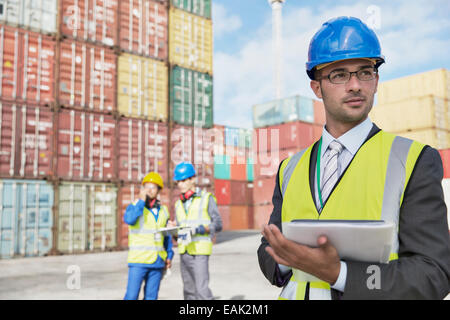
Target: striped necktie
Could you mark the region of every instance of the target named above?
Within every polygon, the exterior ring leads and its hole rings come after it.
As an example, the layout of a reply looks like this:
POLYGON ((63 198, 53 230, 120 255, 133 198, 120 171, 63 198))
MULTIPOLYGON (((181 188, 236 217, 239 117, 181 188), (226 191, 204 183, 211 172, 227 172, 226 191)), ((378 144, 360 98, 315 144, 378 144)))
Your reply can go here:
POLYGON ((322 184, 321 188, 322 198, 323 202, 325 202, 338 179, 338 156, 342 151, 344 147, 337 141, 333 140, 329 145, 327 151, 327 155, 325 158, 326 163, 324 169, 324 174, 322 180, 322 184))

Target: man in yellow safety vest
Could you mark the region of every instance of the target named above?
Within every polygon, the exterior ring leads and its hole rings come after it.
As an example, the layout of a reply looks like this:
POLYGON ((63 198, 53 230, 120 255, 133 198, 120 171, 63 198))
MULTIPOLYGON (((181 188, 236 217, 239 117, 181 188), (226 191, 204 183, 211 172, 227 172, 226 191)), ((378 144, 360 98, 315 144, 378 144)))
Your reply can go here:
POLYGON ((144 291, 144 300, 156 300, 157 298, 163 271, 171 267, 171 262, 173 257, 172 242, 171 236, 158 231, 158 229, 166 227, 169 217, 169 213, 167 207, 161 204, 157 197, 159 193, 164 187, 162 178, 157 172, 151 172, 144 177, 138 200, 128 206, 124 215, 124 222, 129 225, 129 241, 128 262, 129 270, 127 290, 124 299, 127 300, 137 300, 141 288, 142 282, 145 282, 144 291))
POLYGON ((195 167, 189 162, 182 162, 175 167, 174 174, 174 179, 181 194, 175 205, 176 221, 177 225, 185 228, 189 234, 182 234, 189 237, 188 242, 180 241, 182 236, 180 232, 178 234, 178 248, 180 255, 180 262, 184 296, 184 300, 210 300, 214 298, 209 287, 209 257, 212 252, 212 239, 216 233, 222 230, 222 221, 217 206, 215 198, 211 193, 203 191, 196 187, 195 167))
POLYGON ((338 17, 325 22, 311 40, 306 71, 311 80, 311 87, 317 97, 324 100, 326 122, 321 138, 309 147, 282 161, 278 171, 273 198, 274 207, 268 225, 264 226, 262 242, 258 250, 259 265, 263 273, 272 284, 283 288, 279 299, 442 299, 448 294, 450 274, 450 247, 446 210, 441 183, 443 175, 442 162, 438 152, 430 146, 382 131, 367 117, 373 105, 379 77, 378 69, 385 60, 376 34, 359 19, 351 17, 338 17), (297 219, 382 220, 395 224, 395 234, 391 247, 389 263, 370 263, 342 259, 333 245, 325 235, 317 238, 317 247, 313 248, 291 241, 282 234, 283 225, 297 219), (375 286, 369 281, 372 276, 380 277, 375 286), (307 273, 316 278, 298 277, 307 273))

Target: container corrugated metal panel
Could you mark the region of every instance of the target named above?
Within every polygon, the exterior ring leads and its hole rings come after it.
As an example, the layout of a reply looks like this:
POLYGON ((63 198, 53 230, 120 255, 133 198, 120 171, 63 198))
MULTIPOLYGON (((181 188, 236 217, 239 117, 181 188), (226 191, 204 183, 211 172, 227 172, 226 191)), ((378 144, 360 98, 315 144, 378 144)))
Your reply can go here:
POLYGON ((57 18, 57 0, 43 0, 39 1, 21 0, 0 0, 0 23, 3 23, 15 26, 20 26, 21 28, 28 29, 46 34, 57 34, 57 26, 56 22, 57 18))
POLYGON ((119 113, 128 117, 143 117, 147 119, 167 121, 168 115, 168 101, 167 97, 168 93, 168 68, 163 62, 152 59, 130 54, 122 54, 118 59, 118 109, 119 113))
POLYGON ((291 149, 272 150, 268 152, 264 152, 258 153, 256 158, 254 160, 254 179, 255 181, 262 177, 270 177, 275 176, 278 170, 280 162, 293 155, 302 149, 298 148, 289 148, 291 149))
POLYGON ((254 215, 254 228, 258 229, 262 229, 262 225, 267 225, 269 222, 270 216, 272 213, 273 209, 273 205, 271 204, 267 204, 265 205, 256 205, 253 207, 254 215))
POLYGON ((158 172, 166 183, 168 180, 167 172, 168 154, 168 144, 167 140, 168 132, 167 124, 156 122, 130 118, 122 118, 119 120, 118 155, 119 169, 118 176, 121 181, 140 182, 146 174, 152 171, 158 172))
POLYGON ((32 106, 18 105, 0 101, 0 176, 7 177, 38 178, 52 176, 53 142, 53 112, 46 108, 40 108, 36 106, 32 106))
POLYGON ((103 44, 111 47, 117 44, 118 20, 118 0, 62 0, 60 4, 60 12, 61 20, 60 25, 62 34, 79 40, 90 41, 103 44))
POLYGON ((28 180, 0 180, 0 258, 10 258, 16 256, 40 256, 48 254, 52 248, 53 244, 52 230, 53 224, 52 208, 54 200, 54 193, 52 185, 44 181, 28 180))
POLYGON ((231 229, 230 216, 230 206, 228 205, 218 205, 218 210, 222 220, 222 231, 226 231, 231 229))
POLYGON ((207 74, 175 66, 171 68, 170 83, 170 97, 171 119, 178 124, 187 125, 193 125, 210 129, 213 125, 213 101, 212 96, 213 92, 212 86, 213 82, 211 76, 207 74))
POLYGON ((95 181, 112 181, 116 178, 117 158, 115 143, 116 137, 116 122, 112 116, 81 111, 61 109, 58 115, 57 158, 57 176, 63 179, 74 180, 78 181, 82 180, 95 181))
POLYGON ((231 170, 230 172, 231 159, 229 156, 225 155, 215 155, 214 158, 214 177, 217 179, 224 179, 228 180, 231 179, 231 170))
POLYGON ((394 132, 397 135, 405 137, 429 145, 434 148, 439 149, 445 149, 450 148, 450 131, 430 128, 426 129, 412 131, 394 132))
POLYGON ((230 180, 230 189, 231 195, 230 199, 231 201, 231 205, 248 205, 249 196, 248 195, 249 191, 248 186, 248 182, 246 181, 242 181, 230 180))
POLYGON ((213 71, 213 65, 212 61, 213 55, 213 41, 212 24, 211 20, 201 17, 173 7, 169 8, 169 63, 202 72, 204 72, 212 75, 213 71))
POLYGON ((263 177, 255 180, 253 184, 253 204, 258 205, 262 205, 266 204, 271 203, 273 194, 274 192, 276 176, 272 176, 270 177, 263 177))
POLYGON ((224 128, 225 140, 225 145, 233 146, 242 148, 246 148, 250 149, 252 146, 252 138, 253 130, 251 129, 231 127, 226 127, 224 128))
POLYGON ((116 110, 116 62, 117 58, 113 50, 100 46, 91 44, 86 42, 75 41, 66 39, 60 42, 59 73, 59 82, 58 97, 60 105, 67 107, 98 111, 111 113, 116 110))
POLYGON ((448 100, 429 95, 422 97, 417 97, 391 103, 376 105, 369 114, 370 119, 386 131, 391 132, 396 132, 419 129, 429 128, 450 129, 449 122, 450 116, 448 106, 448 100))
POLYGON ((194 14, 202 16, 206 18, 211 19, 211 9, 212 1, 210 0, 171 0, 171 5, 194 14))
POLYGON ((220 205, 229 205, 231 202, 231 181, 229 180, 215 179, 214 181, 215 191, 215 195, 217 200, 217 204, 220 205))
POLYGON ((255 105, 253 107, 253 127, 258 128, 270 126, 288 122, 298 121, 298 120, 312 123, 315 121, 314 114, 313 100, 309 98, 298 95, 294 96, 272 101, 266 103, 255 105))
POLYGON ((434 95, 441 98, 450 99, 450 70, 444 69, 443 68, 400 78, 383 82, 378 85, 378 104, 384 104, 399 101, 414 97, 419 97, 427 95, 434 95))
POLYGON ((252 181, 254 180, 254 163, 253 158, 247 158, 247 181, 253 182, 252 181))
POLYGON ((122 50, 135 54, 143 55, 154 58, 166 61, 168 58, 168 10, 166 5, 158 1, 138 0, 120 1, 119 12, 120 18, 119 45, 122 50))
POLYGON ((247 159, 244 154, 242 157, 241 155, 237 155, 231 158, 230 170, 230 174, 231 180, 246 181, 247 179, 247 162, 246 164, 247 159))
POLYGON ((37 33, 11 27, 0 25, 0 96, 4 99, 33 103, 43 105, 53 105, 55 101, 55 85, 54 80, 55 58, 55 52, 56 42, 50 37, 37 33))
MULTIPOLYGON (((450 149, 443 149, 438 151, 440 153, 443 165, 444 175, 443 173, 443 178, 450 178, 450 149)), ((450 202, 449 205, 450 207, 450 202)))
POLYGON ((140 184, 129 184, 119 188, 118 197, 118 209, 117 214, 118 222, 117 220, 118 226, 118 244, 120 248, 125 249, 128 247, 128 237, 129 227, 123 220, 123 219, 127 206, 133 203, 139 199, 140 184))
POLYGON ((246 206, 232 205, 230 207, 230 224, 231 230, 240 230, 247 229, 249 228, 248 223, 248 207, 246 206))
POLYGON ((447 220, 449 227, 449 231, 450 229, 450 179, 447 178, 442 180, 442 184, 444 196, 444 199, 446 203, 447 209, 447 220))
POLYGON ((116 247, 117 243, 116 206, 117 208, 117 187, 112 184, 65 182, 60 184, 58 192, 59 193, 58 210, 58 231, 57 250, 64 253, 70 253, 111 249, 116 247))

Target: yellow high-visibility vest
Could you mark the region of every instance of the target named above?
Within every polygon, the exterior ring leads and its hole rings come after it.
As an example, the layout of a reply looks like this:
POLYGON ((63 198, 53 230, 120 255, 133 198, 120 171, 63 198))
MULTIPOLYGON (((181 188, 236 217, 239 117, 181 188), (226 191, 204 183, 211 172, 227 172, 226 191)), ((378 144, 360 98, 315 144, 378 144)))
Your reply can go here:
MULTIPOLYGON (((282 210, 282 225, 296 219, 304 219, 382 220, 392 222, 396 225, 390 260, 398 259, 398 234, 399 214, 405 189, 417 160, 425 145, 412 140, 390 134, 383 131, 379 131, 361 146, 325 203, 320 215, 314 202, 309 183, 310 176, 309 167, 312 150, 312 146, 301 151, 285 160, 280 167, 279 182, 283 197, 282 210)), ((293 275, 281 292, 279 299, 304 299, 306 291, 307 282, 299 280, 301 274, 300 270, 293 269, 293 275)), ((309 299, 331 299, 330 285, 325 282, 310 282, 309 299)))
MULTIPOLYGON (((208 206, 211 193, 206 192, 202 192, 200 197, 194 197, 187 212, 187 214, 182 203, 179 199, 175 205, 177 225, 185 227, 189 226, 193 227, 197 227, 200 225, 208 226, 211 222, 211 218, 208 212, 208 206)), ((194 234, 190 243, 186 246, 180 243, 178 247, 180 255, 186 252, 191 255, 210 255, 212 252, 212 240, 210 234, 206 234, 202 235, 198 234, 194 234)))
POLYGON ((167 253, 164 247, 164 237, 162 233, 157 230, 165 227, 169 218, 168 210, 166 206, 162 205, 161 204, 159 212, 158 219, 156 222, 154 215, 145 206, 143 210, 143 215, 140 216, 134 225, 129 225, 129 240, 128 263, 136 263, 151 264, 155 262, 159 256, 165 261, 167 257, 167 253))

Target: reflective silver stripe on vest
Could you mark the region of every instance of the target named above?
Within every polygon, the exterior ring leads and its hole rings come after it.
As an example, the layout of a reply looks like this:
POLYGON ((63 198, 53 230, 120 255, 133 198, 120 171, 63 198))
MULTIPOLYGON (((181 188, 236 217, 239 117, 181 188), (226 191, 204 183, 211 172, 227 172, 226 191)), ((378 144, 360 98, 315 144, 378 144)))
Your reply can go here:
POLYGON ((281 188, 283 198, 287 187, 288 183, 294 171, 294 170, 298 163, 301 158, 307 149, 308 148, 306 148, 302 150, 293 155, 291 159, 289 161, 284 169, 283 174, 283 180, 281 188))
POLYGON ((191 238, 191 241, 211 241, 211 237, 207 235, 201 235, 203 236, 198 235, 200 236, 195 236, 191 238))
POLYGON ((202 220, 203 214, 203 206, 205 201, 209 196, 209 194, 205 192, 203 192, 201 196, 201 198, 199 206, 198 216, 198 220, 202 220))
POLYGON ((160 246, 131 246, 130 245, 129 250, 140 251, 164 251, 166 250, 162 247, 160 246))
MULTIPOLYGON (((156 229, 144 229, 144 220, 145 222, 144 214, 142 214, 138 219, 139 228, 137 229, 131 229, 130 227, 129 233, 132 234, 148 234, 156 233, 160 232, 156 229)), ((161 206, 160 213, 162 210, 167 218, 168 218, 168 214, 166 211, 165 207, 161 206)), ((157 225, 159 221, 155 221, 155 225, 157 225)), ((154 213, 149 212, 152 214, 154 213)))
POLYGON ((212 220, 202 219, 196 220, 192 220, 184 219, 179 222, 181 226, 197 226, 202 224, 204 225, 208 225, 211 221, 212 220))
POLYGON ((128 231, 130 232, 128 233, 133 234, 153 234, 161 232, 157 229, 132 229, 128 231))
MULTIPOLYGON (((400 202, 404 189, 406 174, 406 163, 409 151, 413 141, 404 137, 396 136, 392 144, 389 156, 386 174, 381 215, 381 220, 393 222, 396 224, 395 231, 397 234, 398 230, 399 215, 400 207, 400 202)), ((391 251, 397 253, 399 245, 398 240, 398 236, 394 236, 394 242, 391 251)))
POLYGON ((283 287, 281 294, 280 292, 280 297, 285 299, 292 300, 296 300, 296 295, 298 284, 296 281, 289 281, 284 288, 283 287))

